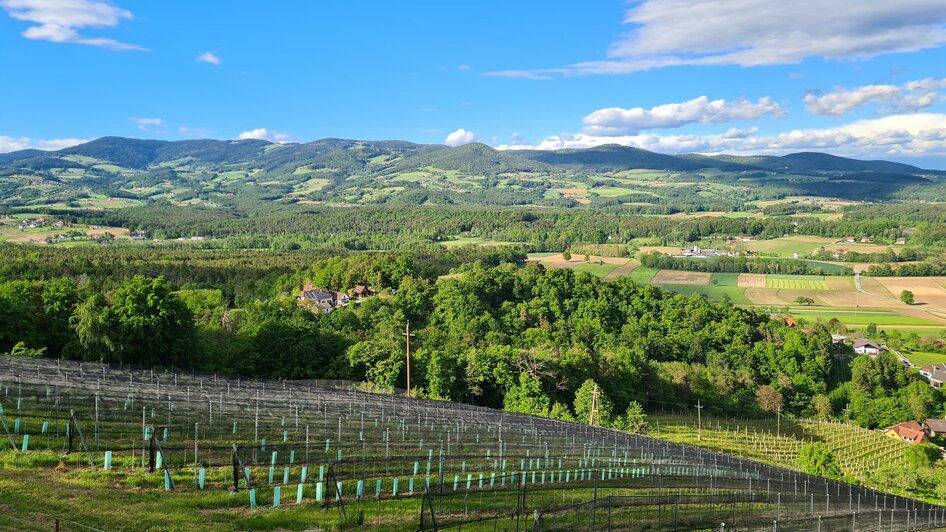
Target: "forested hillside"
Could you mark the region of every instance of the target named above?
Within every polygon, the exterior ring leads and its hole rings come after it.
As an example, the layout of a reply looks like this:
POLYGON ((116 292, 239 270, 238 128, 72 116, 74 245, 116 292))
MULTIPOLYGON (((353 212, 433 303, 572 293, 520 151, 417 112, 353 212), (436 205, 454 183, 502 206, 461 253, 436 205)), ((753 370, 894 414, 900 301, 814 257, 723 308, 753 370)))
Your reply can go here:
POLYGON ((343 205, 523 205, 567 207, 632 205, 692 210, 746 210, 750 202, 794 195, 811 195, 859 200, 880 200, 902 198, 939 200, 946 198, 940 172, 884 161, 861 161, 817 153, 798 153, 781 157, 675 156, 615 145, 579 150, 537 151, 499 151, 478 142, 456 147, 416 144, 400 141, 368 141, 325 139, 303 144, 276 144, 259 140, 222 141, 214 140, 164 141, 106 137, 54 152, 28 150, 0 155, 0 207, 37 207, 96 208, 157 203, 235 208, 245 211, 311 203, 343 205))

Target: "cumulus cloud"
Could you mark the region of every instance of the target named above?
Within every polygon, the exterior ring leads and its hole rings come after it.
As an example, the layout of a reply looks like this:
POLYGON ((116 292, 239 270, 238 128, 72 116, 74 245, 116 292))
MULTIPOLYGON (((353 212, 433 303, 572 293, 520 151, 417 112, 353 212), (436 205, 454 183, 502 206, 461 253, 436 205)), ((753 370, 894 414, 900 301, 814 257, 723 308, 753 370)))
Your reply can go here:
POLYGON ((0 5, 15 19, 36 24, 23 31, 22 35, 28 39, 49 41, 59 43, 74 43, 107 48, 115 50, 146 50, 140 46, 102 37, 91 37, 81 34, 78 30, 85 28, 108 28, 118 26, 122 20, 134 18, 132 13, 103 1, 93 0, 0 0, 0 5))
POLYGON ((128 119, 137 125, 138 129, 145 131, 151 131, 155 129, 159 129, 164 127, 163 119, 159 118, 140 118, 132 117, 128 119))
POLYGON ((198 62, 203 62, 208 63, 214 65, 221 65, 221 60, 215 53, 211 52, 203 52, 198 54, 195 60, 198 62))
POLYGON ((587 148, 609 144, 629 146, 665 153, 722 153, 779 154, 808 150, 829 151, 834 154, 865 158, 908 156, 946 156, 946 114, 926 113, 888 115, 881 118, 856 121, 836 128, 801 130, 794 130, 772 135, 759 135, 757 130, 730 130, 722 134, 684 135, 641 134, 614 136, 567 133, 547 138, 537 144, 522 143, 497 146, 498 149, 538 149, 543 150, 587 148))
POLYGON ((451 146, 458 146, 470 143, 475 140, 475 133, 461 128, 447 135, 444 141, 445 144, 451 146))
POLYGON ((685 102, 665 104, 646 109, 639 107, 627 109, 615 107, 597 110, 584 117, 584 133, 603 135, 621 135, 644 130, 674 128, 696 123, 703 124, 711 124, 756 119, 766 115, 784 115, 787 111, 781 106, 767 97, 761 99, 754 103, 743 98, 732 102, 720 99, 710 101, 705 95, 685 102))
POLYGON ((806 108, 811 114, 835 116, 845 114, 857 108, 872 104, 886 104, 880 111, 886 113, 905 113, 914 112, 927 108, 941 99, 939 91, 946 87, 946 78, 942 79, 929 78, 909 82, 901 86, 891 85, 869 85, 851 89, 837 87, 825 94, 811 93, 804 97, 806 108))
POLYGON ((938 47, 946 43, 946 11, 941 0, 902 0, 895 2, 866 2, 862 0, 797 0, 790 2, 775 0, 643 0, 627 11, 624 22, 633 28, 612 43, 605 59, 584 62, 553 68, 497 71, 489 75, 540 79, 561 75, 620 74, 676 65, 737 65, 745 67, 799 63, 810 56, 831 60, 865 60, 882 54, 908 52, 938 47))
POLYGON ((69 138, 61 139, 35 139, 27 137, 13 137, 4 135, 0 135, 0 153, 3 153, 28 149, 53 150, 57 150, 83 143, 89 141, 86 139, 69 138))
POLYGON ((251 140, 249 139, 265 140, 277 143, 284 143, 289 141, 291 135, 275 131, 271 131, 265 128, 258 128, 242 132, 237 136, 238 140, 251 140))

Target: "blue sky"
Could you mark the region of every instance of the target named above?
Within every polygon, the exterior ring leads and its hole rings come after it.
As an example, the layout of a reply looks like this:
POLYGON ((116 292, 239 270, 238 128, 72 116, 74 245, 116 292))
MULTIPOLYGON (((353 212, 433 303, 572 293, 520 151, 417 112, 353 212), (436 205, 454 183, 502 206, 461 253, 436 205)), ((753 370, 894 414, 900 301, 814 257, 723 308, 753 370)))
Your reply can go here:
POLYGON ((457 144, 476 140, 501 148, 562 148, 617 143, 666 152, 784 153, 811 150, 865 158, 883 158, 946 168, 946 0, 934 0, 797 2, 762 0, 661 0, 588 2, 581 6, 565 2, 238 2, 196 1, 0 0, 0 57, 5 75, 0 87, 0 152, 30 147, 53 148, 106 135, 167 139, 256 137, 283 142, 302 142, 327 137, 404 140, 457 144))

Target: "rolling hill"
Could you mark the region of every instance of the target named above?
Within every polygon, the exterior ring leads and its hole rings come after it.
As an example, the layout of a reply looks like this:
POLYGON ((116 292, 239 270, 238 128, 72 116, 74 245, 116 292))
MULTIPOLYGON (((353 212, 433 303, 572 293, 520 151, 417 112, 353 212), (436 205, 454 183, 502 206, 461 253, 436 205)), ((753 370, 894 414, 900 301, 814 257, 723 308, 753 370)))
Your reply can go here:
POLYGON ((0 207, 107 208, 110 199, 121 198, 125 204, 156 203, 240 207, 314 202, 347 205, 387 205, 445 204, 579 206, 653 205, 684 210, 741 210, 744 202, 800 195, 836 197, 849 200, 944 199, 946 188, 938 185, 943 174, 900 163, 856 160, 822 153, 799 153, 782 156, 670 155, 611 144, 588 149, 500 151, 478 142, 456 147, 395 141, 366 141, 328 138, 301 144, 278 144, 260 140, 196 140, 170 141, 106 137, 57 151, 24 150, 0 155, 0 207))

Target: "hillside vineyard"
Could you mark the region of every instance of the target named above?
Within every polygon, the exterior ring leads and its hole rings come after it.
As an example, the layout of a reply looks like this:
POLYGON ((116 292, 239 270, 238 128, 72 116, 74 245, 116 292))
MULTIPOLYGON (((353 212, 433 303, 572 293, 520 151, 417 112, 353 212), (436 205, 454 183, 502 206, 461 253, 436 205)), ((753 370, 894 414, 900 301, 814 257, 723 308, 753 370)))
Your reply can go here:
POLYGON ((464 405, 363 392, 341 382, 272 382, 59 361, 37 362, 1 357, 0 378, 9 443, 15 447, 60 450, 73 454, 78 467, 114 469, 149 467, 163 477, 163 490, 193 492, 230 489, 247 507, 321 505, 333 512, 352 512, 364 506, 381 508, 405 497, 421 502, 421 530, 458 526, 476 529, 525 525, 563 531, 591 519, 600 520, 602 527, 668 529, 726 526, 742 529, 796 529, 815 519, 827 530, 876 530, 925 528, 945 523, 946 509, 917 501, 691 447, 595 427, 464 405))

